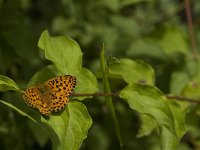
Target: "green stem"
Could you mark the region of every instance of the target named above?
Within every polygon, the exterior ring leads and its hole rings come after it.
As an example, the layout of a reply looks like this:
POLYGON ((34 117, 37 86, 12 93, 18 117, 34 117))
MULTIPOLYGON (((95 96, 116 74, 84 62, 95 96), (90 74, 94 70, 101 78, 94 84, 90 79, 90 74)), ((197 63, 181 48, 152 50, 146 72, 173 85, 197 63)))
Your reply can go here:
MULTIPOLYGON (((108 109, 111 113, 112 118, 113 120, 113 124, 114 124, 117 136, 120 146, 121 150, 123 150, 123 141, 122 141, 120 129, 118 119, 117 119, 113 103, 112 96, 105 96, 106 104, 108 109)), ((107 62, 105 59, 105 53, 104 46, 101 52, 101 66, 103 82, 104 88, 104 92, 107 93, 111 93, 111 90, 109 80, 109 74, 107 62)))

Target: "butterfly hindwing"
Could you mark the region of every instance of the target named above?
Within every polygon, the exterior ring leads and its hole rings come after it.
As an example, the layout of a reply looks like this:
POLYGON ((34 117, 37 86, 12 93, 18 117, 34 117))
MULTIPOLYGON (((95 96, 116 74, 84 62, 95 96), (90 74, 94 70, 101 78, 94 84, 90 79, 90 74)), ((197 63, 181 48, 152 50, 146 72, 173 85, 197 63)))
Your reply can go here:
POLYGON ((39 91, 39 86, 37 85, 35 86, 33 86, 29 88, 26 90, 25 91, 23 95, 23 97, 28 105, 35 108, 38 108, 38 101, 41 101, 41 98, 39 94, 38 95, 39 91))
POLYGON ((33 86, 24 91, 23 97, 29 106, 36 108, 41 112, 39 113, 41 113, 48 116, 51 114, 50 107, 49 108, 50 104, 50 100, 48 96, 46 93, 47 96, 45 96, 44 92, 42 91, 45 91, 41 89, 43 89, 43 86, 41 85, 37 85, 33 86))

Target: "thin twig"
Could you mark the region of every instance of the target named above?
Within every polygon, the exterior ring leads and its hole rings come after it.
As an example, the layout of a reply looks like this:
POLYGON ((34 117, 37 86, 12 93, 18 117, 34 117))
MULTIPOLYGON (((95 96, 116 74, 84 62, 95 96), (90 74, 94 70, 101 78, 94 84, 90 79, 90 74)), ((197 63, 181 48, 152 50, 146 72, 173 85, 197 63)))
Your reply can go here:
POLYGON ((181 101, 185 101, 193 103, 200 104, 200 100, 196 99, 186 98, 186 97, 172 96, 165 96, 169 99, 173 99, 181 101))
POLYGON ((81 94, 77 93, 73 93, 72 96, 74 97, 78 97, 91 96, 117 96, 118 98, 119 94, 120 93, 115 92, 117 93, 79 93, 81 94))
MULTIPOLYGON (((92 96, 114 96, 119 97, 119 93, 117 92, 113 93, 73 93, 72 95, 73 97, 77 97, 92 96)), ((171 96, 167 95, 165 96, 169 99, 172 99, 181 101, 185 101, 193 103, 200 104, 200 99, 195 99, 183 97, 177 96, 171 96)))
POLYGON ((192 55, 194 60, 198 59, 197 58, 197 49, 195 37, 194 33, 193 24, 190 5, 190 0, 185 0, 186 15, 187 19, 189 34, 191 43, 192 51, 192 55))

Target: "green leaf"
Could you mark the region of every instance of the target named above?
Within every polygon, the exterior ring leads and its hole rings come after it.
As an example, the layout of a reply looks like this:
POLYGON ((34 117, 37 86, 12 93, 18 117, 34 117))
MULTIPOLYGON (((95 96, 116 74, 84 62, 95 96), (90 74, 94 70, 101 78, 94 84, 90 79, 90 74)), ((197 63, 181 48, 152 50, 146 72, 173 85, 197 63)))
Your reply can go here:
POLYGON ((144 38, 136 40, 135 40, 131 43, 129 48, 126 53, 127 53, 128 56, 133 56, 131 57, 140 56, 148 56, 148 57, 160 60, 168 60, 168 56, 161 50, 159 45, 157 44, 158 42, 151 39, 153 38, 144 37, 144 38))
POLYGON ((192 80, 194 81, 190 81, 183 89, 181 93, 183 96, 197 99, 200 98, 200 91, 199 93, 200 89, 200 80, 198 81, 192 80))
POLYGON ((133 19, 121 16, 122 15, 113 15, 110 20, 111 20, 112 24, 117 27, 118 30, 123 33, 130 37, 136 37, 134 36, 139 35, 140 31, 140 27, 138 23, 133 19))
POLYGON ((124 79, 128 84, 131 84, 136 82, 140 82, 150 84, 154 84, 155 76, 155 74, 153 68, 149 65, 145 63, 142 61, 134 61, 130 59, 125 58, 123 59, 119 59, 118 61, 114 61, 116 62, 110 64, 109 69, 110 74, 115 77, 120 77, 124 79))
POLYGON ((120 97, 126 99, 130 107, 143 115, 143 124, 139 134, 139 137, 150 134, 153 129, 158 126, 161 130, 161 142, 162 150, 172 149, 172 150, 176 148, 180 140, 184 134, 185 132, 185 111, 181 110, 181 108, 177 103, 171 102, 156 88, 154 86, 148 85, 133 84, 128 86, 120 92, 120 97))
POLYGON ((186 121, 185 121, 186 123, 187 131, 189 131, 194 138, 197 139, 198 139, 200 131, 199 125, 200 121, 199 119, 200 113, 200 107, 198 106, 194 106, 196 107, 190 107, 190 109, 187 109, 186 117, 186 121))
POLYGON ((175 128, 176 136, 169 131, 169 130, 164 127, 161 128, 161 142, 162 150, 168 150, 168 149, 172 150, 176 150, 178 146, 179 142, 185 133, 186 132, 185 125, 185 114, 187 110, 182 106, 175 102, 171 100, 170 101, 170 106, 169 104, 174 120, 174 124, 175 128))
POLYGON ((200 61, 195 61, 190 58, 186 60, 186 64, 182 69, 175 72, 172 75, 171 82, 170 80, 171 86, 171 93, 178 95, 179 95, 183 96, 197 99, 200 98, 200 91, 199 93, 200 87, 200 61))
POLYGON ((187 58, 184 66, 180 69, 174 72, 173 72, 170 83, 170 92, 176 95, 182 95, 187 96, 196 97, 200 96, 198 93, 198 86, 200 83, 200 61, 195 61, 191 58, 187 58))
POLYGON ((182 71, 176 71, 172 73, 170 84, 170 92, 176 95, 180 95, 180 94, 184 88, 188 83, 190 81, 190 77, 188 76, 186 72, 182 71))
POLYGON ((170 107, 174 120, 175 130, 176 132, 176 136, 170 132, 169 131, 169 130, 165 128, 166 127, 161 128, 161 139, 162 150, 168 150, 168 149, 172 150, 176 150, 180 140, 185 133, 186 129, 185 128, 185 112, 184 108, 182 111, 181 106, 180 106, 176 103, 172 101, 170 103, 170 107))
POLYGON ((78 150, 80 147, 83 141, 87 136, 88 130, 90 127, 92 123, 91 117, 88 113, 86 108, 82 103, 78 102, 70 102, 65 109, 66 110, 61 113, 61 115, 53 115, 47 120, 43 118, 42 119, 41 121, 49 127, 51 127, 49 131, 52 139, 52 144, 53 150, 78 150))
POLYGON ((142 114, 148 115, 149 116, 155 120, 159 127, 160 126, 164 126, 169 129, 172 134, 176 135, 175 130, 174 123, 174 119, 171 111, 169 106, 169 102, 159 90, 153 86, 147 85, 133 84, 129 86, 128 86, 120 92, 120 96, 121 98, 126 99, 130 107, 131 108, 142 114))
POLYGON ((0 75, 0 92, 10 90, 18 91, 21 92, 21 91, 15 82, 11 79, 5 76, 0 75))
POLYGON ((158 60, 169 61, 169 58, 173 58, 172 56, 175 54, 180 54, 184 55, 188 54, 187 37, 186 39, 187 36, 184 31, 182 31, 172 26, 162 27, 162 26, 156 29, 156 30, 147 36, 146 36, 141 39, 136 40, 132 42, 127 52, 127 55, 136 56, 140 55, 143 59, 145 55, 146 56, 149 56, 158 59, 158 60))
POLYGON ((168 28, 164 28, 162 37, 159 39, 159 43, 162 48, 166 53, 170 53, 179 52, 186 54, 188 53, 188 48, 187 44, 185 31, 182 31, 175 27, 166 27, 168 28))
POLYGON ((137 137, 141 137, 145 136, 150 135, 153 130, 154 129, 158 126, 157 125, 156 121, 147 115, 141 115, 140 119, 141 118, 142 125, 140 129, 138 135, 137 133, 137 137))
POLYGON ((53 62, 57 68, 59 72, 63 74, 67 74, 74 73, 79 71, 82 65, 82 53, 80 48, 78 44, 73 40, 65 36, 61 36, 53 37, 49 36, 49 35, 48 31, 44 31, 41 36, 38 44, 41 49, 44 50, 45 54, 45 57, 53 62))
POLYGON ((179 142, 174 134, 171 133, 167 128, 163 127, 161 127, 161 149, 164 150, 177 150, 177 147, 179 142))
MULTIPOLYGON (((80 72, 77 74, 74 75, 77 77, 77 85, 75 89, 75 93, 94 93, 98 91, 98 85, 96 77, 94 76, 95 75, 91 73, 93 72, 89 72, 91 71, 85 68, 81 68, 80 72)), ((85 99, 87 97, 76 97, 76 99, 81 100, 85 99)))
POLYGON ((36 84, 41 83, 41 84, 48 80, 49 79, 56 77, 58 73, 55 66, 54 65, 50 65, 46 67, 39 71, 35 73, 29 82, 27 87, 29 87, 36 84))
POLYGON ((183 106, 178 105, 178 103, 171 101, 170 102, 170 109, 172 113, 174 121, 175 130, 176 134, 176 136, 178 139, 179 141, 185 133, 185 115, 186 111, 185 113, 185 108, 181 107, 183 106))

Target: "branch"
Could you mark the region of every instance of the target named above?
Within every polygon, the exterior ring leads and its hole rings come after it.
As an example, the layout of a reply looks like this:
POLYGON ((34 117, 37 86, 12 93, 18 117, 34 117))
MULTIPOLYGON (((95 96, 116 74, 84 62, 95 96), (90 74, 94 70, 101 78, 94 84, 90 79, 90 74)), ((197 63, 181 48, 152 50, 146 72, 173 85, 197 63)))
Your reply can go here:
POLYGON ((119 97, 119 93, 117 92, 115 93, 79 93, 81 94, 77 93, 73 93, 72 96, 74 97, 78 97, 91 96, 114 96, 119 97))
MULTIPOLYGON (((112 96, 119 97, 119 93, 117 92, 113 93, 74 93, 70 96, 74 97, 78 97, 91 96, 112 96)), ((193 103, 200 104, 200 100, 196 99, 189 98, 176 96, 171 96, 167 95, 165 96, 169 99, 172 99, 180 101, 185 101, 193 103)))
POLYGON ((185 101, 193 103, 200 104, 200 100, 196 99, 189 98, 176 96, 165 96, 169 99, 173 99, 181 101, 185 101))
POLYGON ((197 58, 197 49, 195 37, 194 33, 193 24, 191 12, 190 5, 190 0, 185 0, 186 15, 187 19, 189 34, 191 43, 192 51, 192 55, 194 60, 198 59, 197 58))

